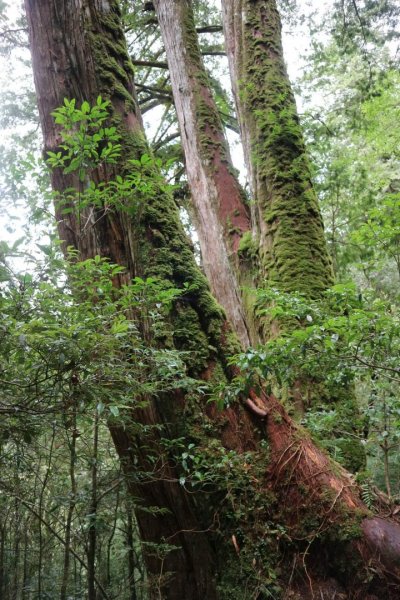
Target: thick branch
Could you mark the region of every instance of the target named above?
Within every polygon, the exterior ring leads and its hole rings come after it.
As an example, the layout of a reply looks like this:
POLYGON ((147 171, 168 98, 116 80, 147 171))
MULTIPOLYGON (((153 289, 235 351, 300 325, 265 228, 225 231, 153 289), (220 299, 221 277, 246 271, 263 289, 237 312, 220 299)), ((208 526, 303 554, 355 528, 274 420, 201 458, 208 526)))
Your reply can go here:
POLYGON ((171 142, 180 137, 180 133, 179 132, 175 132, 166 137, 159 140, 154 144, 154 150, 158 150, 165 145, 171 142))
POLYGON ((223 31, 223 29, 221 25, 207 25, 205 26, 196 28, 196 32, 199 34, 208 33, 218 33, 223 31))
POLYGON ((217 50, 211 50, 207 51, 201 52, 202 56, 226 56, 226 52, 217 50))
MULTIPOLYGON (((223 30, 222 26, 218 25, 204 25, 206 26, 197 27, 195 31, 199 34, 212 33, 219 33, 223 31, 223 30)), ((154 18, 151 18, 146 21, 145 25, 158 25, 158 20, 154 18)))
POLYGON ((165 62, 152 61, 138 60, 132 58, 132 64, 135 66, 146 67, 164 69, 168 69, 168 64, 165 62))

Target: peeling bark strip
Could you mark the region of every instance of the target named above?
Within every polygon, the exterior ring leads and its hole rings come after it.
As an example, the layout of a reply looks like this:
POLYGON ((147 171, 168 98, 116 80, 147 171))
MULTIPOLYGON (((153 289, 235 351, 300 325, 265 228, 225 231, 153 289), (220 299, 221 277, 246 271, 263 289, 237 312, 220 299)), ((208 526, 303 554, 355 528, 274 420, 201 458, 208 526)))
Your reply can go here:
POLYGON ((281 23, 275 0, 222 0, 224 28, 232 82, 247 163, 255 201, 253 218, 260 240, 260 257, 265 277, 283 290, 304 292, 309 296, 316 296, 332 284, 332 268, 325 241, 322 221, 315 192, 313 188, 311 173, 295 103, 284 61, 281 37, 281 23))
POLYGON ((223 128, 200 53, 190 0, 154 0, 155 7, 166 51, 175 103, 185 158, 186 171, 191 192, 205 272, 215 297, 225 309, 228 317, 243 346, 248 347, 250 343, 248 330, 245 320, 236 274, 239 266, 237 253, 242 235, 250 229, 250 221, 242 190, 236 178, 223 128))

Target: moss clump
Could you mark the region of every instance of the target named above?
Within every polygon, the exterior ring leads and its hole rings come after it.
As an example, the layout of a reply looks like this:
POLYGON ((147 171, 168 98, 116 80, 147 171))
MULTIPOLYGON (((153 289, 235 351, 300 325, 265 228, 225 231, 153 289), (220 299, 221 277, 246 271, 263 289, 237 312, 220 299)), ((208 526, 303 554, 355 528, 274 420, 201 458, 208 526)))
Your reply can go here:
POLYGON ((110 0, 108 10, 96 11, 96 20, 92 19, 90 14, 87 14, 87 38, 91 47, 87 55, 93 54, 96 65, 96 75, 98 86, 96 92, 100 89, 104 97, 111 99, 115 97, 125 100, 128 104, 128 110, 136 110, 135 102, 132 97, 132 82, 133 68, 125 42, 121 24, 121 18, 119 4, 114 0, 110 0))
POLYGON ((239 256, 246 259, 252 259, 257 256, 258 250, 257 244, 253 238, 251 231, 246 231, 241 238, 238 250, 239 256))

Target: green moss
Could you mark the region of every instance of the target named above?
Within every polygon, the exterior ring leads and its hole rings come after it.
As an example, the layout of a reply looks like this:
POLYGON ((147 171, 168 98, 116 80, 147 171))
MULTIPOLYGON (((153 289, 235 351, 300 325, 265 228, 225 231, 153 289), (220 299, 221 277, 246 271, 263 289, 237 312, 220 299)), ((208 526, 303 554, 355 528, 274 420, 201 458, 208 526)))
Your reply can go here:
POLYGON ((129 110, 134 110, 135 104, 132 98, 132 79, 133 69, 122 31, 119 6, 117 2, 111 0, 109 12, 97 12, 98 22, 89 21, 89 30, 87 34, 96 64, 96 72, 98 83, 104 97, 109 98, 117 97, 125 100, 129 106, 129 110))
POLYGON ((258 250, 257 245, 253 238, 251 231, 246 231, 243 235, 240 241, 238 252, 241 257, 254 258, 257 254, 258 250))
MULTIPOLYGON (((224 312, 211 295, 208 283, 196 263, 192 249, 181 223, 179 213, 171 193, 161 181, 160 174, 154 163, 150 162, 145 175, 151 180, 154 174, 153 182, 148 191, 135 198, 133 204, 139 204, 133 220, 127 213, 123 229, 130 229, 128 234, 133 274, 145 277, 155 277, 174 287, 181 288, 187 283, 187 290, 176 304, 171 314, 174 341, 177 347, 185 352, 189 374, 198 375, 225 354, 225 338, 223 334, 225 319, 224 312)), ((123 149, 121 163, 116 170, 120 175, 133 168, 128 159, 140 160, 143 154, 152 155, 138 120, 134 127, 127 127, 126 114, 138 115, 139 111, 135 100, 132 79, 132 66, 121 27, 119 3, 115 0, 109 0, 109 10, 96 13, 96 20, 92 20, 88 14, 88 35, 96 66, 98 89, 103 96, 111 99, 114 110, 110 120, 119 132, 123 149)), ((200 103, 200 110, 206 110, 200 103)))
POLYGON ((195 262, 194 256, 185 234, 173 199, 169 192, 160 189, 159 193, 152 194, 141 208, 140 221, 136 224, 138 245, 136 249, 137 259, 144 275, 166 280, 176 287, 188 284, 188 290, 182 297, 173 314, 174 338, 179 348, 188 352, 190 357, 188 364, 192 373, 199 373, 206 367, 209 360, 215 360, 215 356, 222 343, 222 328, 225 321, 225 314, 211 295, 208 284, 195 262))
POLYGON ((364 469, 366 465, 366 460, 365 449, 361 442, 362 441, 355 437, 351 439, 342 439, 336 440, 335 444, 339 449, 342 455, 341 462, 346 469, 353 473, 357 473, 360 469, 364 469))
POLYGON ((312 184, 310 167, 296 110, 295 102, 286 71, 283 58, 279 15, 273 3, 265 2, 257 6, 249 2, 246 17, 245 35, 246 57, 240 91, 240 96, 249 125, 252 150, 252 158, 255 172, 257 201, 264 223, 260 249, 260 258, 264 273, 268 280, 286 291, 300 291, 316 297, 332 283, 332 269, 325 242, 322 220, 312 184))
POLYGON ((209 340, 205 332, 199 326, 199 321, 197 312, 189 305, 178 302, 175 308, 173 320, 174 324, 173 340, 176 348, 184 351, 186 355, 185 361, 192 375, 199 375, 207 368, 210 358, 209 340))

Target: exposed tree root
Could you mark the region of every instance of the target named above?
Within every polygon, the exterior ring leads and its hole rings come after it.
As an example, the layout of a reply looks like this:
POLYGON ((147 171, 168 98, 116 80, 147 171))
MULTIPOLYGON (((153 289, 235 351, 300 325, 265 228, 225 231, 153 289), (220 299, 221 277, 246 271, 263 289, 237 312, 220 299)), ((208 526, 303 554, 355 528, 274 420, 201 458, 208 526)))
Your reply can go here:
POLYGON ((339 465, 332 461, 324 451, 316 446, 306 431, 292 420, 275 397, 262 397, 268 417, 265 426, 271 452, 267 478, 280 503, 281 511, 290 530, 292 539, 305 544, 302 561, 304 574, 309 581, 311 598, 352 598, 361 600, 366 598, 393 599, 400 597, 400 525, 396 520, 373 515, 360 499, 360 491, 352 476, 339 465), (339 573, 340 583, 335 588, 330 573, 339 573), (319 596, 313 589, 312 580, 316 582, 315 590, 321 590, 319 596), (332 594, 322 588, 328 583, 332 594), (346 590, 346 596, 341 590, 342 585, 346 590))

